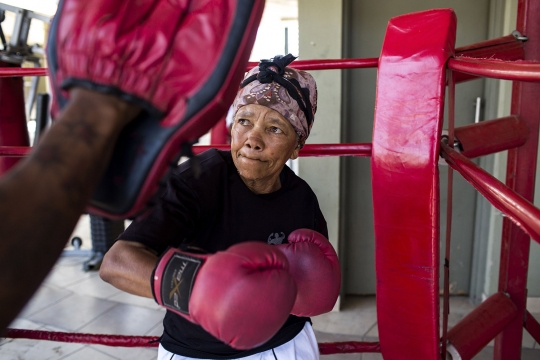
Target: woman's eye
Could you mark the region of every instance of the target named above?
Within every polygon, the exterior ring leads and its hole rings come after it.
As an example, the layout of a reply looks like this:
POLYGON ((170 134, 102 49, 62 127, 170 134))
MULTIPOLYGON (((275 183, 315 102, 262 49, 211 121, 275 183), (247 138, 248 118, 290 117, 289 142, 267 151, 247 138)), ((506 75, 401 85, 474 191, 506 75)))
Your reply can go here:
POLYGON ((249 123, 250 122, 246 119, 239 119, 238 122, 240 125, 248 125, 249 123))
POLYGON ((280 128, 273 126, 272 126, 271 128, 270 126, 270 131, 273 133, 278 133, 276 134, 283 133, 283 132, 280 128))

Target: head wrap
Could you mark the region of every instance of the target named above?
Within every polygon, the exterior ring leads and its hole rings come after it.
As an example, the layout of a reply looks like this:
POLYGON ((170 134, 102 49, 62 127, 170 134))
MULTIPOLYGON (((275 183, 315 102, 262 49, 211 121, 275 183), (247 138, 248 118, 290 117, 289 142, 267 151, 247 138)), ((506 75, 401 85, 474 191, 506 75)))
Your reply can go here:
POLYGON ((317 90, 315 81, 311 75, 307 72, 287 67, 296 57, 290 54, 284 56, 279 55, 270 60, 261 60, 260 64, 248 72, 242 83, 232 106, 234 114, 243 106, 250 104, 259 104, 270 108, 278 112, 290 122, 299 137, 299 143, 302 147, 307 138, 313 125, 314 117, 317 107, 317 90))

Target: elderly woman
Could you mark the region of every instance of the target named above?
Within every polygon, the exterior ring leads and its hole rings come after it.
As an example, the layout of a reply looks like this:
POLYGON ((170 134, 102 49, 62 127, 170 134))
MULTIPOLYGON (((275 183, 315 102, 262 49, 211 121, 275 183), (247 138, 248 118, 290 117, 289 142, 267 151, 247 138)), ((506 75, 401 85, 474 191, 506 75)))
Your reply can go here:
MULTIPOLYGON (((158 359, 218 359, 318 359, 318 349, 309 317, 331 309, 339 293, 340 273, 335 252, 328 243, 326 222, 319 208, 317 198, 307 183, 294 174, 285 164, 290 159, 296 159, 310 132, 316 111, 317 93, 315 80, 307 73, 286 66, 295 59, 291 54, 264 61, 246 75, 233 104, 235 114, 231 132, 231 151, 210 150, 180 165, 170 178, 166 192, 159 203, 149 215, 132 223, 106 255, 100 273, 104 280, 123 290, 137 295, 156 298, 162 304, 149 278, 155 282, 164 267, 157 258, 169 248, 179 248, 174 252, 184 254, 201 252, 213 254, 249 241, 263 242, 270 250, 281 246, 289 264, 288 268, 296 286, 293 310, 281 299, 290 295, 281 295, 271 303, 261 304, 258 311, 270 314, 279 307, 286 308, 285 316, 271 338, 251 349, 234 347, 221 340, 221 329, 214 334, 171 304, 166 314, 158 359), (286 243, 308 241, 319 245, 310 251, 300 246, 291 250, 286 243), (310 234, 298 235, 297 229, 312 229, 310 234)), ((249 299, 256 295, 271 299, 271 294, 265 294, 263 289, 251 288, 243 297, 249 299)), ((189 302, 190 309, 196 306, 192 301, 211 303, 217 299, 203 296, 189 302)), ((273 294, 285 294, 280 282, 288 280, 275 280, 273 294)), ((226 280, 216 274, 211 286, 220 287, 226 280)), ((234 317, 242 317, 243 305, 237 303, 234 317)), ((253 316, 237 320, 242 324, 256 321, 253 316)), ((261 328, 272 325, 261 323, 253 326, 261 328)), ((183 280, 173 280, 177 288, 183 280)), ((262 285, 271 279, 256 282, 262 285)), ((223 269, 223 273, 235 271, 223 269)))

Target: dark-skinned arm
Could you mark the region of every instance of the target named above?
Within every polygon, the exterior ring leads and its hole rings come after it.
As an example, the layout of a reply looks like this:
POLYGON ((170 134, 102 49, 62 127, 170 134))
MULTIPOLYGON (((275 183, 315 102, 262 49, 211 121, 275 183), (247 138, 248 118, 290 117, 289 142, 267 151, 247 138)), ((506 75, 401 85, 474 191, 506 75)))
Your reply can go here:
POLYGON ((139 108, 120 100, 116 96, 102 94, 82 89, 75 88, 70 91, 70 102, 28 157, 0 179, 0 289, 0 330, 4 330, 17 315, 31 297, 57 260, 104 171, 119 134, 126 124, 138 114, 139 108))
POLYGON ((100 277, 107 282, 119 289, 132 294, 149 298, 153 298, 150 279, 152 272, 156 265, 158 258, 154 252, 140 243, 121 240, 118 240, 105 255, 100 270, 100 277))

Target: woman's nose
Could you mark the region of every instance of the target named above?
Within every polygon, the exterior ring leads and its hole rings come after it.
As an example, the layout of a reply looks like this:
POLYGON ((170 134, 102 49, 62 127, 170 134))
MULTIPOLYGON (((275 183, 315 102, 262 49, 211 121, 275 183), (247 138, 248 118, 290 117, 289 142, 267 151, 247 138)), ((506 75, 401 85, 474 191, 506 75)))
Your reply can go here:
POLYGON ((245 145, 250 148, 256 150, 262 150, 264 147, 264 141, 258 129, 254 128, 249 131, 245 145))

